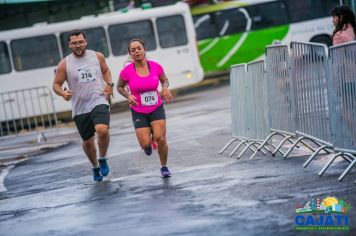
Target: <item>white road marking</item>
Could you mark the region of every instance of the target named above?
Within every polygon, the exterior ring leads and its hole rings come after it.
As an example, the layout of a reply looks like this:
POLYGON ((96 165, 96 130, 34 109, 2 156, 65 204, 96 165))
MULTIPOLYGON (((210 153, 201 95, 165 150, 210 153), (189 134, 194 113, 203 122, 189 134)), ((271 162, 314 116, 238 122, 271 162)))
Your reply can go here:
POLYGON ((4 179, 5 181, 6 176, 15 165, 11 165, 9 166, 3 170, 0 174, 0 193, 3 192, 7 191, 7 190, 4 184, 4 179))

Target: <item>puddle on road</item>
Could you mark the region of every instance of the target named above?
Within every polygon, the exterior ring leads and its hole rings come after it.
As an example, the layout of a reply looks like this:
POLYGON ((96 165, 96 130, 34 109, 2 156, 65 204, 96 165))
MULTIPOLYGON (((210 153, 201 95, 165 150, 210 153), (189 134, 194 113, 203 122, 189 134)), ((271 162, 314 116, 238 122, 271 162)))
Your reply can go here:
POLYGON ((268 200, 264 202, 267 204, 272 204, 270 205, 274 204, 285 203, 290 201, 290 199, 271 199, 273 200, 268 200))

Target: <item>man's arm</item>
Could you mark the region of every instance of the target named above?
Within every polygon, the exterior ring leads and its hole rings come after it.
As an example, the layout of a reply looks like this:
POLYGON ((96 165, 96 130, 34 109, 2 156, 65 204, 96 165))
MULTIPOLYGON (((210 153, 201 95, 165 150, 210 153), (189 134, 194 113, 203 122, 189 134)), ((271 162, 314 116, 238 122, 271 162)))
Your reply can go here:
POLYGON ((97 57, 100 63, 101 73, 102 71, 104 82, 105 80, 106 84, 111 84, 113 83, 112 79, 111 72, 106 62, 105 58, 103 54, 99 52, 96 52, 97 57))
POLYGON ((103 74, 103 79, 105 82, 107 86, 105 87, 104 92, 108 97, 107 98, 111 95, 113 95, 113 89, 114 85, 112 79, 111 72, 106 62, 105 58, 103 54, 99 52, 96 52, 96 55, 99 61, 102 74, 103 74))
POLYGON ((52 88, 54 92, 58 95, 63 97, 64 99, 64 100, 68 101, 71 99, 72 95, 71 91, 66 90, 65 92, 62 88, 63 83, 65 82, 67 78, 66 71, 66 60, 64 59, 62 60, 61 60, 57 67, 57 68, 52 88))

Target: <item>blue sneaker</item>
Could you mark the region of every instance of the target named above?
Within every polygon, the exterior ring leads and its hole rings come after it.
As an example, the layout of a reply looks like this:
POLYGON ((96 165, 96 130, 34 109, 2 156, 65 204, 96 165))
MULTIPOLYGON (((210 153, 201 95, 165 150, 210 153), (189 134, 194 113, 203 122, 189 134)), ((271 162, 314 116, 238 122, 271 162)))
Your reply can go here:
POLYGON ((99 164, 100 172, 102 176, 106 176, 108 175, 110 170, 108 165, 107 160, 106 158, 99 158, 98 160, 99 164))
POLYGON ((170 177, 171 177, 171 172, 169 170, 167 166, 162 166, 160 170, 161 171, 161 175, 163 178, 170 177))
POLYGON ((103 179, 103 177, 100 173, 100 169, 98 166, 97 168, 93 168, 93 177, 94 181, 102 181, 103 179))
POLYGON ((145 147, 144 151, 147 156, 150 156, 152 153, 152 147, 150 146, 146 148, 145 147))

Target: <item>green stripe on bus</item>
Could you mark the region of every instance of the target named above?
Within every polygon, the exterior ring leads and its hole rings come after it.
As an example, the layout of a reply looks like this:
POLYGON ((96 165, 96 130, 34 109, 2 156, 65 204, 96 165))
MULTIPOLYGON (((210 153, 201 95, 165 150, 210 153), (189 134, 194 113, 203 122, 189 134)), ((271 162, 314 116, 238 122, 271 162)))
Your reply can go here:
MULTIPOLYGON (((217 65, 232 48, 238 41, 243 33, 222 37, 211 49, 200 56, 201 63, 203 67, 205 72, 222 71, 228 69, 231 65, 236 64, 243 63, 247 63, 257 59, 264 54, 265 47, 272 44, 274 40, 278 40, 282 41, 287 34, 289 29, 289 25, 285 25, 276 27, 271 28, 253 31, 249 32, 247 37, 241 46, 237 51, 223 66, 219 67, 217 65)), ((213 41, 213 39, 205 40, 198 44, 200 52, 207 46, 209 42, 213 41)))
MULTIPOLYGON (((234 35, 231 35, 220 38, 218 42, 208 51, 207 52, 200 56, 201 63, 203 67, 204 71, 214 71, 218 70, 217 66, 216 65, 230 50, 236 43, 240 38, 242 34, 238 34, 234 35)), ((199 46, 199 51, 201 51, 200 47, 199 46)), ((209 40, 212 41, 214 40, 209 40)))
POLYGON ((217 4, 211 5, 207 5, 195 7, 191 8, 191 12, 193 16, 201 14, 203 14, 218 11, 227 9, 239 7, 249 5, 246 3, 237 2, 231 1, 233 2, 225 2, 217 4))

